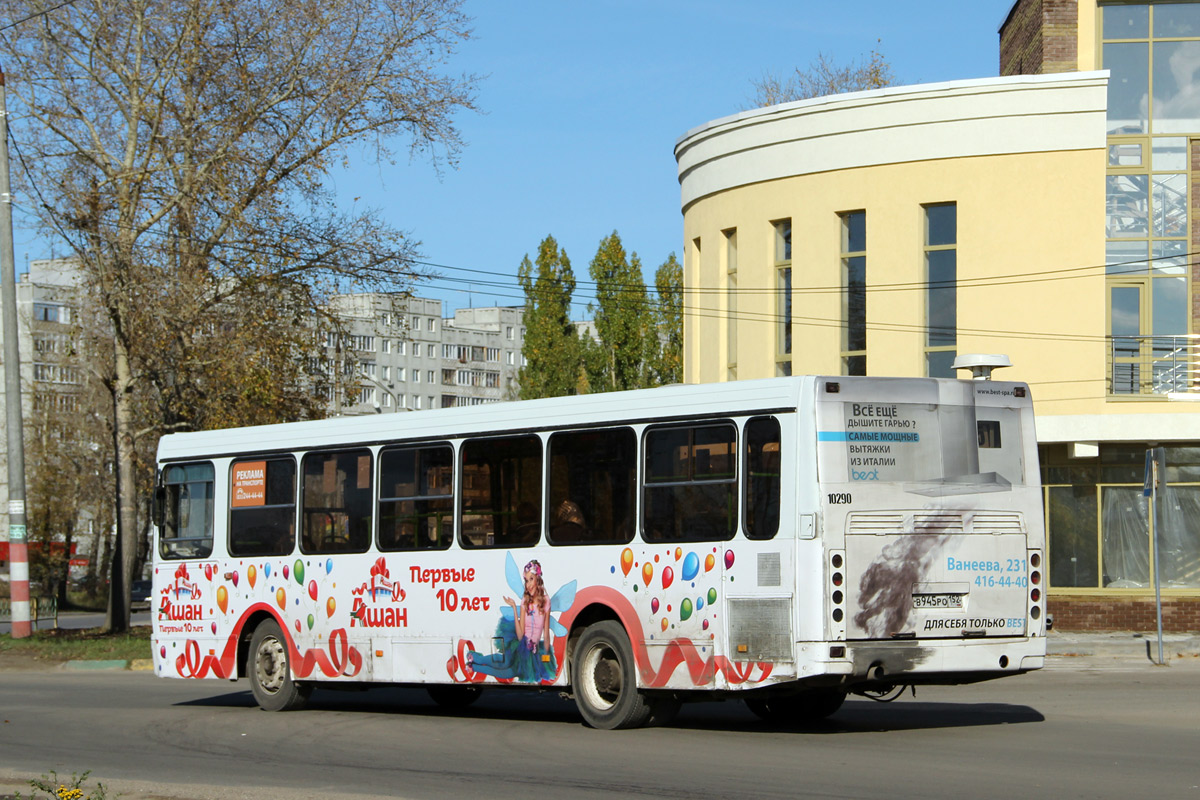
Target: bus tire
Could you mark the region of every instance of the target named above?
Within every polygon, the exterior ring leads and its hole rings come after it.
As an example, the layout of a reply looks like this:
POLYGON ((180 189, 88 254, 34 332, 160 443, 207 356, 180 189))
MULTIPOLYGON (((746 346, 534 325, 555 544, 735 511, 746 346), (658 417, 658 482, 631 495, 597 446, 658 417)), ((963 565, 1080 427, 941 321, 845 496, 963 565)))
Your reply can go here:
POLYGON ((637 688, 636 666, 628 637, 620 623, 605 619, 586 628, 575 647, 572 660, 572 690, 577 707, 586 724, 594 728, 608 730, 640 727, 648 723, 654 707, 637 688))
POLYGON ((747 697, 745 701, 748 708, 759 717, 767 721, 778 723, 810 723, 824 719, 836 712, 842 705, 846 697, 846 693, 836 689, 811 689, 788 695, 781 695, 761 698, 747 697))
POLYGON ((302 707, 311 693, 312 686, 296 684, 291 675, 287 641, 275 620, 264 620, 255 630, 252 637, 249 658, 248 671, 254 697, 261 708, 268 711, 287 711, 302 707))
POLYGON ((446 710, 463 710, 478 700, 482 693, 482 689, 477 686, 470 686, 435 684, 426 685, 427 692, 436 705, 446 710))

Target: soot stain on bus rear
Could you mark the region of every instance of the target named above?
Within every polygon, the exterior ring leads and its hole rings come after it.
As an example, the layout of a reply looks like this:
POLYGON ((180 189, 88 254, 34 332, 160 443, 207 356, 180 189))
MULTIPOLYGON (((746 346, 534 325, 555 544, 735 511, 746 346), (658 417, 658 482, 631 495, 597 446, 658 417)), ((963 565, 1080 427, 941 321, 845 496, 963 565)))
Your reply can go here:
POLYGON ((885 638, 904 631, 912 610, 912 584, 919 582, 933 560, 949 541, 949 536, 919 533, 904 536, 885 546, 878 557, 864 570, 859 585, 858 605, 860 610, 854 617, 854 622, 872 638, 885 638))

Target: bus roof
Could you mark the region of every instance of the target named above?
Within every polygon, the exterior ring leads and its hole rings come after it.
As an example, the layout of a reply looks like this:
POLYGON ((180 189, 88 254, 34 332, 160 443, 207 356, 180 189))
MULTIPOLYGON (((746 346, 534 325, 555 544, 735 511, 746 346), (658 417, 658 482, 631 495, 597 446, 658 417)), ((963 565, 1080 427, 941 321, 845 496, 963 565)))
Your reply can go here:
MULTIPOLYGON (((330 418, 259 426, 169 434, 160 439, 157 458, 161 461, 249 452, 305 450, 401 440, 421 440, 497 434, 522 430, 590 426, 700 416, 730 416, 798 409, 803 395, 812 393, 818 375, 705 384, 676 385, 640 390, 497 403, 442 409, 330 418)), ((836 381, 927 382, 929 378, 850 378, 841 376, 829 378, 836 381)))

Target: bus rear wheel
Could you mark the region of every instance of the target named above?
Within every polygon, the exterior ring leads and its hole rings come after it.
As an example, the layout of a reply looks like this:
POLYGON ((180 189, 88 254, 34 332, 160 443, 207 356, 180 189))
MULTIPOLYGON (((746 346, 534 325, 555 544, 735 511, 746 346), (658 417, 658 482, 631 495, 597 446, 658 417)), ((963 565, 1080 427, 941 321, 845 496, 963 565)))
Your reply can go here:
POLYGON ((810 723, 824 719, 837 711, 842 705, 846 696, 845 692, 835 689, 810 689, 793 694, 758 698, 749 697, 745 699, 747 707, 758 716, 767 721, 779 723, 810 723))
POLYGON ((269 711, 286 711, 302 707, 312 692, 311 686, 297 684, 291 676, 287 642, 278 624, 273 620, 264 620, 255 630, 251 640, 249 674, 253 695, 262 709, 269 711))
POLYGON ((605 620, 594 624, 585 629, 575 647, 572 660, 572 688, 576 704, 586 724, 594 728, 608 730, 641 727, 649 721, 654 711, 654 705, 637 687, 636 669, 632 649, 623 627, 615 621, 605 620))

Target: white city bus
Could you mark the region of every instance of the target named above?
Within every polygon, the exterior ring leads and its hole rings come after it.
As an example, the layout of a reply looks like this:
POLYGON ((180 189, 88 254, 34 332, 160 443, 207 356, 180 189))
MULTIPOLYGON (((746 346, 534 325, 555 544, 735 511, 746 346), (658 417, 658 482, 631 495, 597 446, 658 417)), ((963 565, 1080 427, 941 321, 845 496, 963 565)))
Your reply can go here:
POLYGON ((834 713, 848 693, 875 694, 906 685, 967 683, 1022 673, 1043 666, 1045 625, 1040 578, 1044 536, 1031 400, 1024 383, 940 379, 797 377, 628 392, 169 435, 159 443, 154 575, 154 659, 158 676, 249 680, 258 704, 270 711, 297 708, 322 683, 424 685, 439 704, 467 704, 489 687, 522 686, 570 692, 587 724, 601 728, 631 727, 671 714, 683 700, 738 695, 761 717, 806 720, 834 713))

